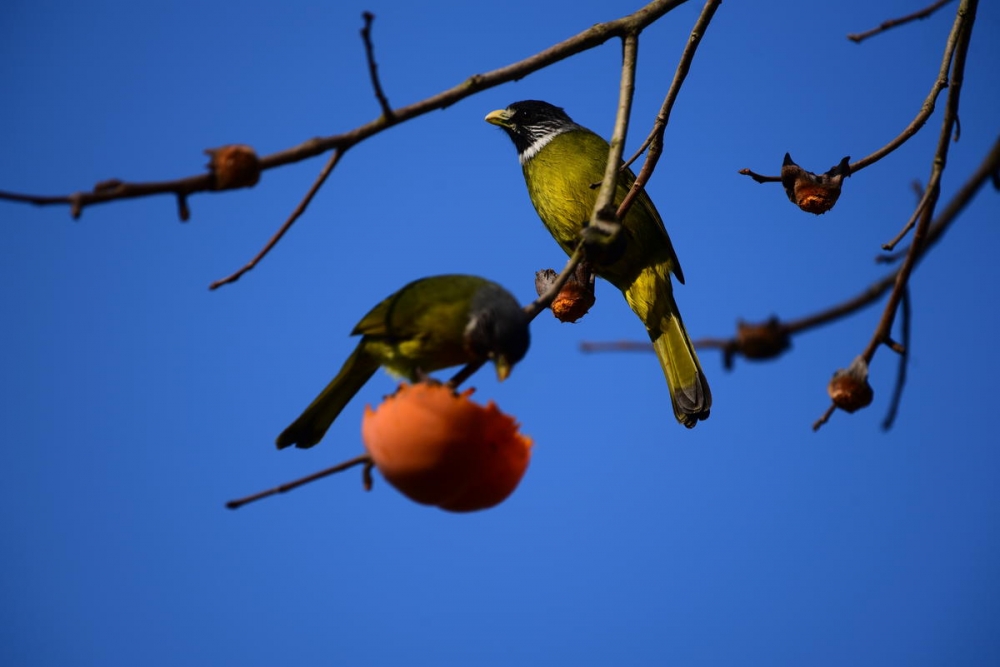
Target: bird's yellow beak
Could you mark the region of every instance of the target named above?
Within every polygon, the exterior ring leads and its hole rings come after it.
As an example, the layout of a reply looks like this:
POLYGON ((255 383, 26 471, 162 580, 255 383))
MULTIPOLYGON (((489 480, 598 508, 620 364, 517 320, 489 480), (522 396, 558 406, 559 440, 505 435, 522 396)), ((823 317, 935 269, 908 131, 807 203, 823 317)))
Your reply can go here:
POLYGON ((502 382, 509 376, 512 368, 511 365, 506 358, 502 356, 498 356, 494 361, 498 380, 502 382))
POLYGON ((493 111, 486 115, 485 120, 488 123, 502 127, 508 127, 509 114, 506 109, 502 109, 493 111))

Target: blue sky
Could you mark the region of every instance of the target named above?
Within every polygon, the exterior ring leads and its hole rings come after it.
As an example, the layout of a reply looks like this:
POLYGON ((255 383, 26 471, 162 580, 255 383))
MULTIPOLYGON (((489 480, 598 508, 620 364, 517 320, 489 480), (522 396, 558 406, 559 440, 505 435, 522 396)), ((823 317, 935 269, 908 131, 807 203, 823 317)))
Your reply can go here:
MULTIPOLYGON (((181 225, 168 197, 91 207, 74 223, 66 210, 0 203, 1 266, 0 430, 4 435, 0 515, 0 663, 12 665, 608 665, 879 665, 996 664, 1000 659, 1000 459, 993 422, 1000 203, 996 191, 984 190, 913 277, 912 360, 898 423, 888 434, 879 430, 895 378, 896 356, 882 349, 872 365, 875 403, 853 417, 839 413, 817 434, 809 427, 827 406, 827 379, 864 349, 882 305, 794 340, 791 352, 773 363, 738 362, 730 373, 711 350, 701 355, 715 397, 711 419, 689 432, 674 423, 661 371, 651 354, 581 355, 582 340, 642 339, 643 328, 610 286, 599 283, 596 309, 577 325, 560 325, 545 313, 534 323, 531 352, 504 385, 482 372, 471 383, 518 418, 535 443, 532 465, 515 495, 494 510, 459 516, 410 503, 379 479, 368 494, 352 472, 231 512, 222 503, 360 454, 360 414, 395 385, 377 374, 314 450, 277 452, 272 441, 334 374, 355 343, 347 333, 371 305, 413 278, 444 272, 481 273, 530 300, 535 270, 565 261, 531 209, 511 144, 483 115, 514 100, 539 97, 564 107, 578 121, 608 136, 616 100, 620 48, 615 42, 393 129, 351 150, 307 212, 272 254, 240 282, 210 293, 206 287, 250 258, 292 210, 322 165, 320 158, 267 173, 255 189, 192 198, 192 221, 181 225)), ((391 103, 406 105, 640 7, 594 2, 502 3, 224 3, 8 3, 0 27, 0 189, 54 194, 86 189, 107 178, 157 181, 199 172, 204 149, 238 141, 267 154, 316 136, 343 132, 378 116, 358 35, 362 11, 372 11, 379 69, 391 103)), ((910 182, 927 178, 941 114, 898 153, 847 180, 838 207, 821 218, 799 212, 776 185, 758 185, 736 173, 742 167, 776 174, 785 151, 814 172, 874 151, 909 123, 934 81, 955 7, 857 46, 843 37, 918 8, 919 2, 849 2, 831 12, 798 3, 723 3, 705 39, 667 130, 665 156, 649 186, 684 266, 687 283, 675 292, 692 336, 730 336, 738 318, 799 317, 855 294, 886 271, 871 260, 907 219, 915 202, 910 182)), ((977 165, 997 135, 1000 10, 983 2, 972 41, 961 109, 962 139, 952 147, 942 189, 946 201, 977 165)), ((631 149, 650 127, 700 5, 676 10, 641 35, 631 149)))

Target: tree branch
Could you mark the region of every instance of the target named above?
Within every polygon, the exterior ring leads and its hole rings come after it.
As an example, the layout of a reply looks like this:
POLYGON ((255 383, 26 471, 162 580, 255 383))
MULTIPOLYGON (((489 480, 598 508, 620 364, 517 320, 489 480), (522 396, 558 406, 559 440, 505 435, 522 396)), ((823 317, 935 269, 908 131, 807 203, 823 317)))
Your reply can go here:
POLYGON ((952 61, 958 47, 960 35, 965 32, 967 23, 970 31, 975 15, 975 8, 968 12, 967 3, 963 2, 959 7, 950 32, 947 39, 938 75, 918 114, 913 120, 898 136, 883 147, 850 165, 852 174, 876 162, 897 149, 920 130, 934 111, 937 97, 948 84, 948 74, 952 67, 952 61))
MULTIPOLYGON (((623 61, 618 106, 605 174, 596 201, 590 224, 584 228, 581 241, 558 276, 536 300, 523 308, 530 322, 551 304, 586 256, 589 239, 601 244, 617 236, 619 228, 617 220, 613 218, 612 204, 621 156, 626 136, 634 88, 634 82, 638 43, 638 33, 629 33, 623 39, 623 61)), ((468 364, 457 372, 448 382, 449 387, 457 388, 484 365, 486 361, 477 361, 468 364)))
MULTIPOLYGON (((298 145, 259 159, 260 172, 314 157, 328 151, 337 151, 341 154, 353 146, 395 125, 448 106, 484 90, 519 79, 562 60, 596 47, 613 38, 634 35, 687 0, 654 0, 639 10, 616 20, 598 24, 530 57, 484 74, 473 75, 459 85, 407 106, 392 110, 383 94, 379 99, 383 113, 379 118, 343 134, 314 138, 298 145)), ((42 205, 69 204, 76 218, 87 205, 158 194, 173 194, 178 198, 182 212, 187 211, 186 200, 188 195, 214 189, 214 177, 209 173, 171 181, 143 183, 127 183, 115 180, 100 184, 92 191, 59 196, 38 196, 0 191, 0 199, 42 205)), ((332 158, 296 210, 255 257, 237 272, 212 284, 212 289, 234 281, 254 266, 270 251, 299 216, 329 173, 336 161, 332 158)), ((380 85, 373 67, 373 55, 369 54, 369 69, 378 95, 380 85)), ((370 36, 363 30, 366 48, 370 46, 370 36)), ((366 17, 366 29, 370 27, 370 20, 366 17)))
MULTIPOLYGON (((522 78, 553 64, 601 45, 610 39, 641 30, 687 0, 655 0, 636 12, 612 21, 597 24, 532 56, 486 73, 473 75, 458 85, 410 105, 391 111, 391 119, 383 116, 342 134, 313 138, 297 145, 262 157, 259 163, 263 171, 302 161, 336 149, 345 150, 397 124, 448 106, 482 91, 522 78)), ((114 187, 96 187, 93 191, 54 196, 34 195, 0 191, 0 199, 37 205, 71 205, 76 203, 81 207, 123 199, 162 194, 187 195, 211 190, 211 174, 198 174, 176 180, 141 183, 114 182, 114 187)))
POLYGON ((959 7, 953 32, 957 32, 955 54, 948 94, 937 147, 932 164, 932 174, 927 186, 925 196, 927 200, 920 216, 909 251, 898 271, 896 281, 877 327, 861 356, 870 364, 878 347, 889 338, 896 310, 912 271, 920 254, 931 223, 940 189, 940 178, 946 163, 948 151, 958 111, 967 51, 977 8, 978 0, 963 0, 959 7))
POLYGON ((265 245, 249 262, 233 273, 210 284, 209 289, 214 290, 223 285, 234 282, 247 272, 253 269, 257 264, 278 242, 303 213, 344 154, 344 149, 337 149, 331 155, 323 169, 318 176, 309 190, 297 206, 278 230, 265 245))
MULTIPOLYGON (((801 318, 782 322, 776 318, 760 324, 742 326, 753 330, 757 337, 738 334, 731 338, 703 338, 693 341, 697 349, 720 349, 726 357, 741 355, 750 359, 774 359, 789 347, 781 343, 789 338, 846 317, 877 301, 898 282, 901 267, 883 277, 848 299, 801 318)), ((939 241, 965 208, 1000 169, 1000 137, 999 135, 979 166, 954 195, 930 226, 923 243, 919 247, 915 262, 921 261, 939 241)), ((616 342, 583 342, 580 346, 583 352, 622 351, 637 351, 652 352, 649 342, 620 341, 616 342)), ((904 348, 909 342, 909 333, 905 328, 902 335, 904 348)), ((907 257, 913 249, 912 245, 907 248, 907 257)), ((830 413, 836 408, 831 405, 830 413)))
POLYGON ((692 30, 677 67, 669 89, 649 134, 637 151, 621 168, 628 168, 648 147, 649 153, 630 191, 620 204, 617 214, 619 219, 623 219, 634 201, 648 182, 662 153, 664 133, 669 122, 670 114, 688 73, 698 47, 712 19, 722 0, 707 0, 692 30))
POLYGON ((905 289, 900 303, 902 348, 899 359, 896 380, 888 411, 882 423, 882 429, 886 431, 890 430, 897 416, 907 375, 907 369, 909 357, 911 322, 911 307, 909 289, 905 289))
POLYGON ((388 100, 383 91, 378 74, 378 67, 374 57, 374 49, 371 37, 371 27, 375 17, 371 12, 365 11, 362 15, 364 22, 364 26, 361 31, 361 35, 365 48, 366 58, 370 76, 375 95, 382 111, 383 116, 388 120, 392 120, 394 114, 388 100))
MULTIPOLYGON (((873 164, 890 154, 904 144, 922 128, 935 109, 936 99, 944 88, 948 86, 948 75, 957 46, 959 35, 965 27, 967 22, 971 23, 974 19, 974 11, 968 16, 963 3, 958 10, 946 43, 939 72, 917 115, 900 134, 885 145, 867 156, 851 164, 848 169, 853 174, 873 164)), ((738 174, 749 176, 759 183, 780 182, 780 176, 764 176, 744 167, 738 174)))
POLYGON ((923 9, 899 18, 886 20, 876 27, 864 32, 848 34, 847 38, 855 43, 859 43, 868 38, 886 31, 892 28, 917 20, 926 18, 945 5, 953 0, 938 0, 938 1, 923 9))
POLYGON ((274 495, 287 492, 311 482, 349 469, 359 465, 364 465, 363 473, 366 489, 370 487, 370 469, 373 465, 371 458, 366 454, 345 461, 323 470, 260 492, 238 499, 228 501, 225 506, 230 509, 236 509, 252 502, 274 495))

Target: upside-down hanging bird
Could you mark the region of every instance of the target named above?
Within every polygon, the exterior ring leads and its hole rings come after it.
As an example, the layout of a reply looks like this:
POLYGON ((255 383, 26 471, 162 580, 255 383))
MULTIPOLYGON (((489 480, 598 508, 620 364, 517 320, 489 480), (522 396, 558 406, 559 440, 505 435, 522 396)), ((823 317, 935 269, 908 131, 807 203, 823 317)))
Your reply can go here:
POLYGON ((423 374, 449 367, 476 361, 493 361, 499 380, 505 380, 513 366, 525 356, 529 346, 529 320, 514 297, 500 285, 483 278, 471 275, 438 275, 411 282, 375 306, 354 328, 351 335, 362 335, 360 341, 337 375, 299 417, 278 436, 276 444, 279 449, 294 445, 300 448, 307 448, 317 444, 349 401, 381 366, 414 382, 419 380, 423 374))
MULTIPOLYGON (((644 189, 622 221, 623 250, 617 257, 594 266, 595 273, 622 291, 630 307, 644 323, 666 378, 675 415, 678 421, 689 429, 710 415, 711 395, 709 387, 672 295, 671 272, 683 284, 683 273, 661 218, 644 189)), ((567 254, 571 254, 579 241, 582 229, 589 223, 609 154, 609 143, 593 132, 575 123, 562 109, 545 102, 530 100, 515 102, 506 108, 489 113, 484 120, 505 130, 516 147, 531 201, 545 226, 567 254)), ((626 170, 619 173, 614 201, 615 207, 620 204, 635 181, 633 172, 626 170)))

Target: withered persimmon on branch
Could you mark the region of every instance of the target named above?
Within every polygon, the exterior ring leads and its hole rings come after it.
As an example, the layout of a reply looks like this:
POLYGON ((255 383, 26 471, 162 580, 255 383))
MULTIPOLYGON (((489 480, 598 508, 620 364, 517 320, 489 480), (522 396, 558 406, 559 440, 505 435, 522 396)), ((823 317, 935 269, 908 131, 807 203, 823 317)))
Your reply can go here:
MULTIPOLYGON (((639 38, 643 31, 685 0, 654 0, 632 14, 591 27, 532 56, 486 73, 472 75, 460 84, 412 104, 394 109, 380 81, 372 32, 374 15, 365 11, 360 32, 379 117, 344 133, 310 139, 281 151, 261 156, 250 146, 236 144, 209 150, 208 171, 173 180, 153 182, 102 181, 89 191, 51 197, 0 191, 0 199, 43 206, 66 205, 75 219, 87 206, 152 195, 167 195, 176 198, 180 220, 190 219, 189 196, 199 193, 254 187, 268 170, 327 154, 327 160, 310 187, 258 253, 234 272, 210 284, 211 290, 237 280, 265 257, 304 212, 348 150, 392 126, 409 121, 496 86, 513 81, 617 38, 623 45, 622 74, 608 166, 588 232, 606 224, 610 234, 648 182, 661 155, 671 112, 697 51, 722 0, 707 0, 691 31, 660 108, 642 145, 623 165, 621 152, 629 125, 639 38), (646 155, 633 187, 615 211, 611 204, 618 171, 646 155)), ((843 181, 892 154, 925 126, 944 90, 948 90, 936 149, 930 159, 930 176, 909 219, 883 248, 890 251, 911 234, 909 247, 890 258, 901 260, 898 268, 845 301, 798 320, 772 318, 762 322, 739 322, 733 338, 695 341, 700 347, 721 349, 726 366, 731 368, 736 356, 757 360, 775 359, 790 349, 793 336, 848 316, 889 295, 868 345, 843 369, 837 371, 827 387, 832 404, 813 428, 818 428, 838 408, 850 413, 871 403, 873 395, 868 375, 874 353, 884 345, 901 354, 890 418, 894 414, 905 379, 909 325, 909 278, 914 268, 983 185, 990 179, 1000 190, 1000 138, 982 164, 941 212, 937 212, 941 178, 951 140, 957 137, 959 103, 970 36, 976 18, 977 0, 961 0, 944 48, 941 64, 928 94, 912 121, 885 145, 852 164, 847 157, 823 174, 802 169, 785 151, 780 176, 767 176, 745 169, 739 171, 760 183, 781 182, 788 198, 802 210, 818 215, 832 210, 842 193, 843 181), (890 334, 898 311, 902 318, 902 341, 895 341, 890 334)), ((524 308, 531 318, 550 307, 559 319, 575 321, 594 304, 593 275, 586 265, 586 243, 581 242, 561 273, 546 269, 536 275, 539 298, 524 308)), ((373 461, 367 454, 308 477, 229 504, 236 506, 356 466, 362 466, 368 481, 373 461)), ((887 20, 873 30, 847 36, 855 42, 933 14, 950 0, 942 0, 908 16, 887 20)), ((455 374, 448 385, 455 390, 480 367, 472 363, 455 374)), ((612 349, 648 349, 648 344, 617 343, 612 349)))
MULTIPOLYGON (((565 59, 599 46, 614 38, 637 37, 646 28, 680 5, 686 0, 654 0, 635 12, 612 21, 597 24, 532 56, 486 73, 472 75, 460 84, 413 104, 392 109, 378 77, 371 34, 374 15, 368 12, 363 13, 364 26, 361 35, 364 43, 370 77, 381 112, 378 118, 345 133, 310 139, 298 145, 258 158, 259 173, 329 153, 330 157, 303 198, 258 254, 236 271, 209 286, 214 289, 237 280, 256 265, 277 243, 307 207, 347 150, 390 127, 449 106, 461 100, 504 83, 517 80, 565 59)), ((193 194, 218 190, 216 177, 210 172, 174 180, 142 183, 117 180, 103 182, 92 190, 65 195, 47 196, 0 191, 0 200, 28 203, 40 206, 68 205, 74 217, 79 217, 86 206, 126 199, 156 195, 173 195, 178 201, 180 219, 187 220, 190 216, 187 199, 193 194)), ((705 6, 713 12, 722 0, 708 0, 705 6)), ((697 25, 703 30, 708 20, 702 19, 697 25)), ((682 60, 682 67, 690 64, 690 57, 682 60)))

